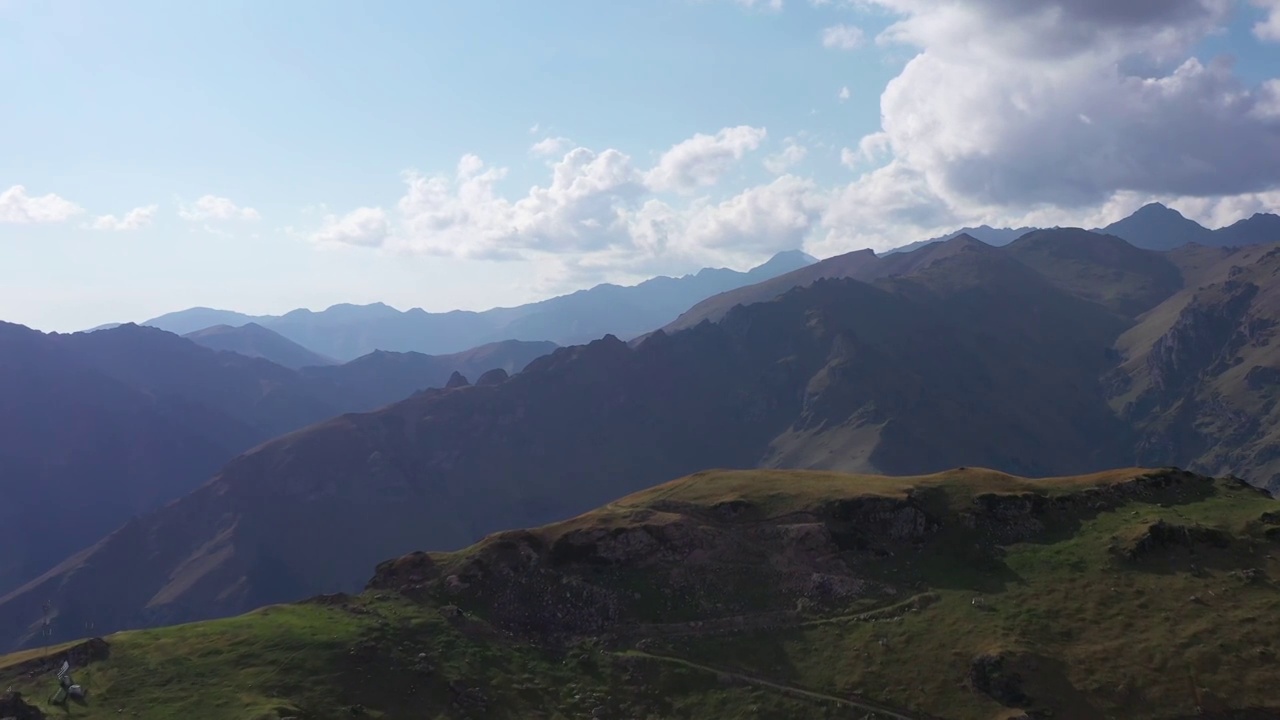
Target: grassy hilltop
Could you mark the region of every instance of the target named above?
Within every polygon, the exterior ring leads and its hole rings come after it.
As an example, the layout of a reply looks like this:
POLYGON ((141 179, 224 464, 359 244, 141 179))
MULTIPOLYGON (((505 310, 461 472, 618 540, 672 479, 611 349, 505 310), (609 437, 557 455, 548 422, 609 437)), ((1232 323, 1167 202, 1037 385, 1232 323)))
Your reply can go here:
POLYGON ((382 563, 362 596, 329 596, 216 621, 112 635, 102 644, 63 647, 0 658, 0 689, 10 687, 51 717, 234 718, 738 718, 1017 718, 1105 718, 1280 717, 1275 688, 1280 565, 1280 506, 1266 494, 1232 479, 1214 479, 1174 470, 1123 470, 1082 477, 1027 480, 985 470, 963 469, 937 475, 905 478, 771 471, 701 473, 634 495, 569 521, 531 530, 500 533, 458 553, 412 555, 382 563), (96 659, 75 672, 91 693, 87 704, 52 709, 43 702, 55 687, 50 671, 67 652, 96 659))

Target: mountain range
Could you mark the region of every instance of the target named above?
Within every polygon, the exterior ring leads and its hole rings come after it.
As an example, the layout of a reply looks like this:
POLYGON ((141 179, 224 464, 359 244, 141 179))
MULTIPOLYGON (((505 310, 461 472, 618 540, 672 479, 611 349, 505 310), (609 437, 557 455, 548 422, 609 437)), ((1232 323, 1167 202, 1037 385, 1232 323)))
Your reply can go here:
MULTIPOLYGON (((268 358, 289 368, 323 364, 350 359, 377 350, 448 353, 504 339, 549 340, 562 345, 581 344, 609 334, 629 340, 667 324, 694 305, 710 297, 742 288, 745 293, 760 292, 748 288, 814 264, 815 259, 796 250, 777 254, 770 261, 747 272, 709 268, 680 278, 658 277, 628 288, 609 284, 527 305, 478 312, 460 311, 429 313, 416 308, 403 312, 380 303, 362 306, 342 304, 317 313, 303 308, 278 316, 255 316, 229 311, 197 307, 147 320, 143 324, 186 335, 214 348, 237 350, 245 354, 273 353, 268 358), (279 338, 263 333, 271 329, 279 338)), ((1212 231, 1159 203, 1151 203, 1126 218, 1094 232, 1117 236, 1142 249, 1169 250, 1186 244, 1231 247, 1271 242, 1280 232, 1280 215, 1258 214, 1227 227, 1212 231)), ((1005 246, 1038 228, 995 228, 983 225, 897 248, 883 254, 895 255, 965 235, 995 246, 1005 246)))
MULTIPOLYGON (((1151 203, 1142 207, 1129 216, 1093 232, 1117 236, 1140 248, 1155 250, 1170 250, 1188 244, 1195 244, 1219 247, 1233 247, 1274 242, 1280 234, 1280 214, 1259 213, 1217 230, 1211 230, 1160 203, 1151 203)), ((888 251, 892 253, 907 252, 929 244, 946 241, 965 233, 991 245, 1004 246, 1038 228, 1026 227, 1015 229, 984 226, 968 227, 943 236, 913 243, 888 251)))
MULTIPOLYGON (((496 308, 482 312, 462 311, 432 313, 416 308, 403 312, 381 303, 360 306, 341 303, 318 313, 303 308, 278 316, 252 316, 225 310, 194 308, 160 316, 141 323, 179 334, 203 333, 216 326, 242 327, 251 324, 268 329, 318 355, 344 361, 378 350, 447 354, 503 340, 550 341, 562 345, 585 343, 608 334, 629 338, 659 327, 702 299, 730 289, 759 282, 816 261, 800 251, 783 252, 747 272, 709 268, 681 277, 656 277, 631 287, 604 284, 563 296, 511 308, 496 308)), ((235 341, 243 348, 253 341, 242 338, 235 341)), ((315 357, 292 361, 314 363, 315 357)), ((226 335, 225 329, 211 336, 226 335)))
POLYGON ((915 475, 958 466, 981 466, 1028 476, 1060 475, 1133 465, 1177 465, 1242 477, 1262 486, 1280 484, 1275 333, 1280 314, 1274 277, 1280 270, 1280 247, 1183 247, 1167 253, 1140 249, 1116 237, 1075 229, 1037 230, 1000 249, 966 236, 881 258, 865 251, 832 258, 704 302, 671 327, 626 343, 612 336, 539 357, 518 375, 470 384, 462 378, 374 412, 337 417, 265 443, 229 462, 208 483, 172 504, 133 521, 0 600, 0 640, 18 644, 31 642, 41 601, 53 597, 68 628, 91 616, 100 628, 132 627, 230 614, 319 592, 355 588, 371 563, 417 549, 457 549, 493 531, 560 520, 669 478, 712 468, 797 468, 915 475))
MULTIPOLYGON (((796 250, 777 254, 770 261, 747 272, 709 268, 680 278, 658 277, 630 287, 605 284, 571 294, 521 306, 477 312, 461 311, 430 313, 416 308, 404 312, 380 303, 362 306, 342 304, 317 312, 300 308, 280 316, 252 316, 232 311, 192 308, 147 320, 143 324, 185 335, 211 347, 266 357, 289 368, 345 361, 376 350, 448 353, 505 339, 547 340, 566 345, 585 343, 611 333, 628 341, 667 324, 694 305, 710 297, 740 289, 745 293, 760 292, 748 288, 814 264, 815 259, 796 250)), ((1280 216, 1260 213, 1219 230, 1209 230, 1162 204, 1151 203, 1126 218, 1094 232, 1117 236, 1142 249, 1168 250, 1188 244, 1230 247, 1270 242, 1280 231, 1280 216)), ((994 228, 984 225, 893 249, 884 255, 896 255, 965 235, 995 246, 1005 246, 1038 228, 994 228)))
POLYGON ((14 589, 133 518, 194 490, 228 460, 264 441, 344 413, 374 410, 426 388, 445 386, 452 373, 517 372, 531 360, 555 348, 551 343, 506 342, 450 356, 376 353, 346 364, 292 370, 261 359, 215 351, 158 329, 129 325, 87 333, 46 335, 18 325, 0 324, 0 451, 0 525, 5 531, 4 553, 0 554, 0 595, 14 589))

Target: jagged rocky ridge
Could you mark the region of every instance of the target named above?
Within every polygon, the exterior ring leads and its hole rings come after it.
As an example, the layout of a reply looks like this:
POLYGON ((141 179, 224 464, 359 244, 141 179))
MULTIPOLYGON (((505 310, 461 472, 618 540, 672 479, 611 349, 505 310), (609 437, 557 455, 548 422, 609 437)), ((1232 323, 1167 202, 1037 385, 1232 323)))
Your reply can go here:
MULTIPOLYGON (((367 587, 374 591, 392 590, 411 597, 479 609, 489 621, 509 631, 541 637, 620 632, 623 628, 685 620, 702 624, 748 615, 775 619, 804 610, 834 610, 860 600, 906 600, 928 589, 884 574, 882 561, 909 565, 922 556, 960 546, 976 548, 969 561, 998 563, 999 547, 1074 529, 1082 521, 1134 502, 1186 503, 1213 495, 1217 481, 1253 489, 1238 478, 1222 481, 1173 468, 1132 472, 1118 480, 1057 494, 1022 489, 966 495, 942 484, 922 483, 893 498, 849 484, 847 491, 777 515, 752 500, 736 497, 705 503, 665 500, 660 490, 611 505, 599 512, 542 528, 497 533, 470 550, 454 554, 415 553, 380 564, 367 587)), ((1174 542, 1175 530, 1159 525, 1134 546, 1131 556, 1174 542)), ((1194 541, 1212 541, 1217 535, 1182 531, 1194 541)), ((681 483, 714 482, 710 474, 698 474, 681 483)))
POLYGON ((1280 285, 1275 279, 1280 271, 1280 247, 1260 247, 1241 250, 1226 256, 1208 282, 1190 287, 1166 301, 1118 340, 1124 361, 1106 379, 1118 416, 1137 429, 1136 462, 1170 462, 1206 473, 1236 473, 1263 487, 1280 488, 1280 343, 1276 342, 1280 326, 1280 285))

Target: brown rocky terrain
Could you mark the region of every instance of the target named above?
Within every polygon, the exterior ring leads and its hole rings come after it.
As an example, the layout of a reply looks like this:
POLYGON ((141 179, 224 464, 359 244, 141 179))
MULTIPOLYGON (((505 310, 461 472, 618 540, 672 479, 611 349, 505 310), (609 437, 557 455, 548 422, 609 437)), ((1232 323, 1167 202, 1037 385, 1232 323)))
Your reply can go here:
MULTIPOLYGON (((864 600, 882 607, 909 600, 917 607, 931 602, 904 565, 901 578, 885 572, 887 561, 910 564, 912 557, 956 552, 955 544, 963 537, 966 561, 995 562, 996 548, 1075 532, 1082 522, 1133 503, 1191 503, 1215 494, 1214 479, 1171 468, 1158 470, 1125 469, 1076 478, 1042 481, 1052 492, 1036 491, 1036 483, 983 469, 963 469, 930 476, 882 478, 821 473, 700 473, 633 495, 576 518, 540 528, 497 533, 459 554, 417 552, 381 563, 366 588, 480 610, 487 621, 504 630, 543 638, 605 634, 625 629, 669 630, 681 621, 705 628, 718 618, 726 628, 755 624, 779 624, 811 612, 832 612, 864 600), (785 494, 765 495, 785 479, 785 494)), ((1220 529, 1176 527, 1162 521, 1146 526, 1120 554, 1132 560, 1178 545, 1226 546, 1231 537, 1220 529)))
POLYGON ((1200 278, 1200 282, 1177 293, 1150 312, 1116 342, 1125 360, 1109 379, 1117 414, 1139 429, 1138 461, 1163 457, 1199 471, 1220 473, 1233 472, 1271 489, 1280 487, 1280 351, 1277 334, 1280 323, 1280 248, 1273 245, 1241 248, 1222 257, 1200 278))

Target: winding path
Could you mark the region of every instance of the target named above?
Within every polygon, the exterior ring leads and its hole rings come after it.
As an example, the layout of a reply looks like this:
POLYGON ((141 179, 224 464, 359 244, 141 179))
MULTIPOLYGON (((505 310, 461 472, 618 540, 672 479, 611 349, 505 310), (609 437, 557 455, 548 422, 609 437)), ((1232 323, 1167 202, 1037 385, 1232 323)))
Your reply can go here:
POLYGON ((697 670, 731 678, 744 683, 759 686, 792 696, 823 702, 827 702, 897 720, 937 720, 928 715, 910 714, 906 710, 896 709, 857 696, 844 698, 787 685, 756 677, 699 664, 681 658, 659 655, 636 650, 615 653, 624 656, 640 657, 656 661, 680 665, 697 670))

